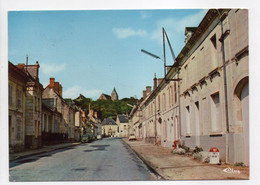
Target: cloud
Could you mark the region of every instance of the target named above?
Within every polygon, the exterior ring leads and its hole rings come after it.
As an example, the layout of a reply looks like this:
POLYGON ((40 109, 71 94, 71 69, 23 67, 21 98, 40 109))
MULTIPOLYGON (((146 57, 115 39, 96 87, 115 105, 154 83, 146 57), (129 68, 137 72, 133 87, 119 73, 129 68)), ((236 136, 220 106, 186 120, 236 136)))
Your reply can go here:
POLYGON ((162 27, 164 27, 166 31, 168 36, 170 35, 174 35, 182 33, 183 35, 186 27, 191 27, 198 26, 202 19, 205 15, 207 11, 208 10, 202 10, 198 12, 194 14, 186 16, 180 19, 174 18, 167 18, 157 21, 156 26, 157 24, 156 29, 151 32, 150 37, 151 40, 156 40, 160 43, 162 43, 162 27))
POLYGON ((73 86, 63 91, 63 97, 68 98, 72 98, 72 99, 76 98, 81 94, 82 94, 87 97, 89 98, 96 99, 101 95, 102 91, 103 90, 95 89, 84 89, 80 86, 78 85, 74 85, 76 86, 73 86))
POLYGON ((118 37, 116 38, 123 39, 124 39, 128 37, 135 36, 139 36, 141 37, 146 36, 147 32, 146 31, 141 29, 135 30, 131 28, 114 28, 112 29, 113 33, 118 37))
POLYGON ((48 64, 44 63, 40 65, 40 69, 42 69, 42 72, 45 74, 50 75, 64 70, 66 65, 64 64, 57 65, 55 64, 48 64))

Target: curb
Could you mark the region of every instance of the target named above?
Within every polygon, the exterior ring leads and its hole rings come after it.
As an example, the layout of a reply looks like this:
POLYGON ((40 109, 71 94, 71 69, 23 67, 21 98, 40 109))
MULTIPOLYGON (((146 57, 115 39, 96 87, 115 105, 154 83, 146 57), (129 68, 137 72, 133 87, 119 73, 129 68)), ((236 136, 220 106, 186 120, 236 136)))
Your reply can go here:
POLYGON ((155 173, 162 178, 160 179, 162 180, 170 180, 167 176, 163 174, 162 170, 160 168, 156 167, 148 160, 147 160, 140 154, 131 147, 127 142, 123 140, 127 145, 128 146, 133 150, 131 151, 135 151, 134 152, 145 164, 151 171, 155 173))
POLYGON ((57 150, 69 147, 74 146, 80 145, 82 143, 75 143, 77 144, 72 144, 67 146, 63 146, 59 148, 49 149, 45 148, 47 149, 45 151, 41 151, 25 155, 21 156, 18 156, 13 159, 10 159, 10 153, 9 156, 9 162, 10 162, 21 159, 28 157, 31 157, 32 156, 41 154, 57 150))

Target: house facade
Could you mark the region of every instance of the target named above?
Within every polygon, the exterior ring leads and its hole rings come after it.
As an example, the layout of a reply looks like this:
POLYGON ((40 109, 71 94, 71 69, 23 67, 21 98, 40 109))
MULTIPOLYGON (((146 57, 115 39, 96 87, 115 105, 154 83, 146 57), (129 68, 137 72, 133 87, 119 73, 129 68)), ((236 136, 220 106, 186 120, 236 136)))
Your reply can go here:
POLYGON ((117 126, 118 124, 119 130, 118 136, 121 137, 128 137, 129 135, 129 120, 127 116, 125 115, 117 115, 116 122, 117 126))
POLYGON ((9 115, 9 146, 10 152, 16 152, 24 150, 25 142, 25 112, 26 90, 26 84, 28 80, 28 76, 22 71, 10 62, 8 62, 8 71, 9 75, 8 82, 8 87, 9 93, 8 91, 9 115))
POLYGON ((116 137, 118 136, 118 128, 119 128, 115 121, 111 118, 107 118, 103 120, 101 124, 102 124, 102 134, 103 136, 116 137))
POLYGON ((230 10, 209 10, 197 29, 187 43, 180 54, 177 59, 181 64, 180 78, 183 79, 180 88, 180 97, 182 117, 181 118, 181 138, 187 146, 191 147, 200 146, 207 151, 213 146, 219 148, 221 160, 229 162, 242 162, 247 165, 249 164, 249 137, 248 132, 249 124, 248 103, 249 95, 248 86, 249 72, 248 68, 249 64, 248 53, 248 10, 242 9, 232 9, 230 10))
POLYGON ((41 123, 41 106, 42 108, 41 102, 43 87, 41 83, 39 81, 39 68, 40 66, 37 61, 36 64, 32 65, 18 64, 17 67, 18 68, 26 73, 29 78, 26 84, 26 89, 25 110, 25 147, 28 148, 37 148, 41 147, 41 123))
POLYGON ((211 9, 207 13, 197 28, 186 28, 185 33, 187 37, 185 46, 177 57, 172 67, 168 70, 165 79, 154 79, 154 88, 152 92, 148 86, 144 92, 142 100, 131 117, 137 137, 142 136, 144 141, 163 145, 161 146, 170 147, 174 141, 180 140, 184 145, 192 149, 198 146, 202 147, 204 151, 209 151, 210 148, 215 147, 219 148, 221 161, 232 162, 230 163, 242 162, 249 166, 249 81, 248 18, 248 10, 244 9, 211 9), (138 110, 140 110, 142 116, 138 118, 138 110))

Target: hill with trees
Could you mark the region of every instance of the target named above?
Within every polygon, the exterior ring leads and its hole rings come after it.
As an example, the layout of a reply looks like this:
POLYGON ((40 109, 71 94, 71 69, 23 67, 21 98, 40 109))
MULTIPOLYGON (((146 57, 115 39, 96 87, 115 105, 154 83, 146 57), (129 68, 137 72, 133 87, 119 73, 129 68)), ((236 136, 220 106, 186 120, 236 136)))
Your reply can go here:
POLYGON ((77 106, 79 106, 83 109, 88 113, 89 108, 89 104, 92 110, 93 109, 98 112, 98 117, 102 120, 109 117, 114 118, 119 114, 126 114, 126 115, 130 113, 132 109, 132 106, 136 104, 138 100, 139 99, 137 99, 133 97, 127 98, 122 98, 124 99, 114 101, 110 100, 95 100, 95 101, 89 98, 87 98, 82 95, 79 96, 81 97, 74 100, 77 106))

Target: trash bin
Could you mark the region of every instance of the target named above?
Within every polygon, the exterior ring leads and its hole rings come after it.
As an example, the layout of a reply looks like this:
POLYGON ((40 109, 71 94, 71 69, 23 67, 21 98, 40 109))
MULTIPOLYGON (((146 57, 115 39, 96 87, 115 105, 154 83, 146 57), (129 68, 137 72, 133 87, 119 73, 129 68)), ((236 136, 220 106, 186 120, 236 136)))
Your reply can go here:
POLYGON ((213 164, 218 164, 219 162, 219 149, 215 147, 211 148, 209 152, 210 152, 209 158, 210 156, 210 162, 208 163, 213 164))

